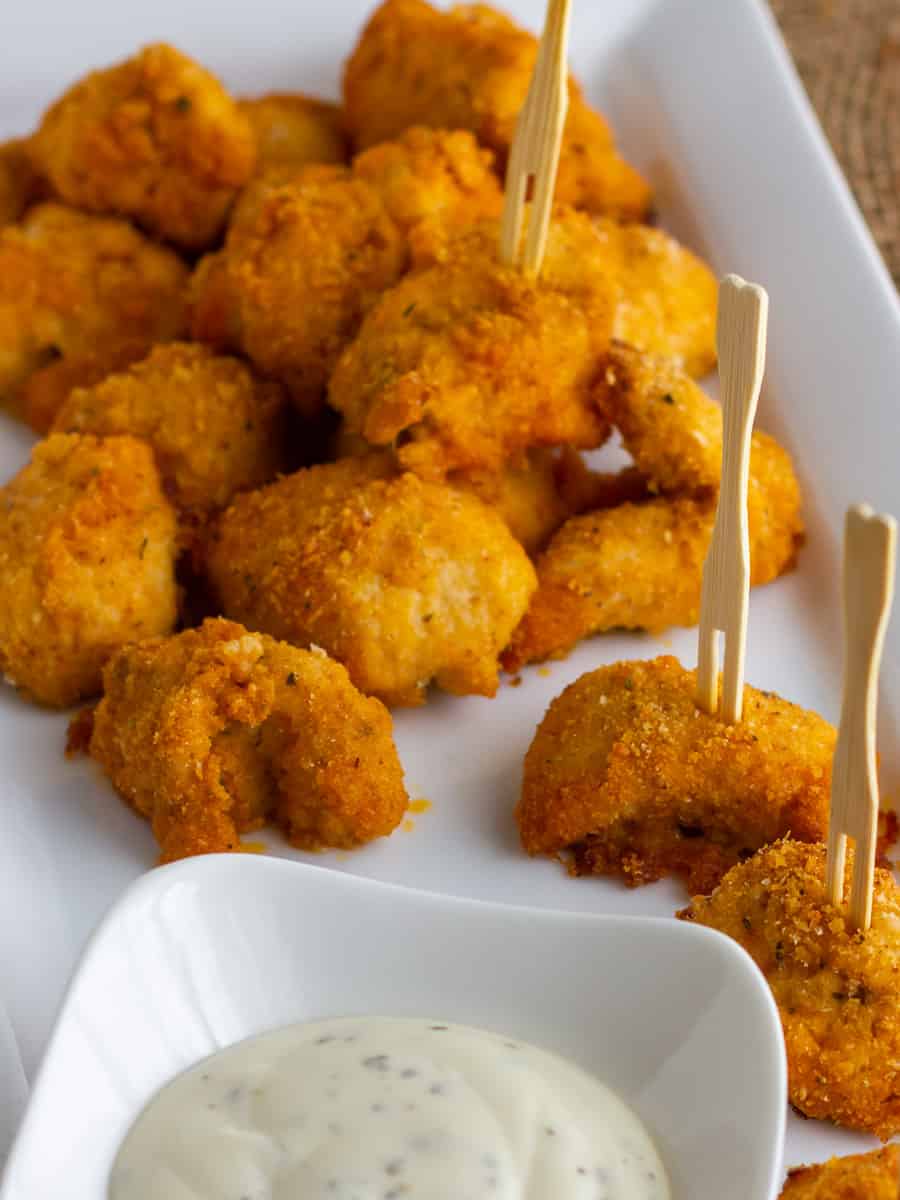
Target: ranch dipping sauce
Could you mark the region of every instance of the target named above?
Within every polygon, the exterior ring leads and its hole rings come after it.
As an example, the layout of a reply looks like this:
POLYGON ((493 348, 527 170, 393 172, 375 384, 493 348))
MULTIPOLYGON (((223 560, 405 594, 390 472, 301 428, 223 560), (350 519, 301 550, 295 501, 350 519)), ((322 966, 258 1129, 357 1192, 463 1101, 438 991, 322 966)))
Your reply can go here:
POLYGON ((302 1024, 245 1041, 212 1056, 169 1083, 152 1100, 128 1133, 112 1170, 109 1200, 667 1200, 670 1194, 663 1167, 640 1121, 613 1093, 581 1069, 538 1048, 486 1031, 416 1019, 353 1018, 302 1024))

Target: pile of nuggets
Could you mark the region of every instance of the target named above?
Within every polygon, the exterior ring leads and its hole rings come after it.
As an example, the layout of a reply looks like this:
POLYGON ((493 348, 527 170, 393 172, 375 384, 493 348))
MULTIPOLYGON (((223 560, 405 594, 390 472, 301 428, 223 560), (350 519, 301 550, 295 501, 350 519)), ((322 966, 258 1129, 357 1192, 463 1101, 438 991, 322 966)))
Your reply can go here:
MULTIPOLYGON (((649 223, 651 192, 573 80, 545 264, 538 281, 500 263, 498 252, 503 174, 536 57, 536 39, 484 4, 435 9, 424 0, 383 0, 346 64, 341 106, 293 93, 236 100, 209 71, 166 44, 75 82, 28 137, 0 146, 0 399, 42 437, 26 466, 0 490, 0 668, 35 703, 61 707, 101 697, 72 721, 70 747, 90 751, 129 806, 150 822, 164 859, 241 848, 241 836, 270 822, 300 848, 353 847, 393 832, 409 804, 387 707, 424 704, 432 684, 454 694, 495 695, 501 670, 567 654, 581 638, 620 628, 653 630, 695 623, 720 482, 722 412, 696 382, 715 366, 716 280, 702 260, 649 223), (632 463, 614 475, 591 470, 582 454, 618 436, 632 463)), ((770 980, 786 1026, 792 1101, 800 1111, 889 1137, 900 1129, 900 892, 880 870, 872 932, 852 935, 824 896, 823 869, 834 730, 817 715, 748 687, 742 724, 728 727, 696 709, 693 673, 665 658, 606 667, 580 679, 551 705, 527 757, 518 820, 525 850, 565 860, 574 874, 617 874, 633 887, 676 872, 697 895, 681 916, 723 930, 746 946, 770 980)), ((803 539, 800 490, 789 455, 771 436, 753 435, 749 500, 752 584, 767 584, 792 567, 803 539)), ((896 1152, 792 1172, 785 1197, 896 1196, 896 1152)))

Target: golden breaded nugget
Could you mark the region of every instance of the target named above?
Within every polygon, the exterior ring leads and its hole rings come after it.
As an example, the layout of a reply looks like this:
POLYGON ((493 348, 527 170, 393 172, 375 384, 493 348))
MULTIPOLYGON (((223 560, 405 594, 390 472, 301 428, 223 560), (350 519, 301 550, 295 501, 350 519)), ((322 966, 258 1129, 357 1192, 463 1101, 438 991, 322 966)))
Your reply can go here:
MULTIPOLYGON (((718 489, 721 472, 723 421, 721 408, 673 360, 639 352, 627 345, 614 342, 607 359, 606 368, 597 388, 597 403, 621 434, 625 447, 654 490, 664 493, 709 495, 718 489)), ((757 434, 757 448, 772 442, 757 434)), ((786 472, 796 489, 796 482, 788 465, 786 472)))
POLYGON ((38 198, 42 190, 42 183, 32 164, 27 151, 27 142, 23 139, 13 139, 0 144, 0 227, 19 221, 29 204, 38 198))
POLYGON ((413 126, 393 141, 380 144, 358 155, 353 162, 354 175, 368 182, 380 195, 392 219, 408 234, 424 221, 434 236, 446 238, 487 218, 498 218, 502 210, 503 196, 494 168, 494 155, 479 145, 473 135, 464 130, 448 131, 413 126))
POLYGON ((48 364, 88 354, 99 357, 108 349, 132 342, 150 343, 178 336, 184 329, 187 270, 175 254, 149 241, 123 220, 88 216, 53 202, 32 208, 21 224, 0 229, 0 397, 12 398, 31 373, 48 364))
POLYGON ((54 435, 35 446, 30 463, 0 490, 0 670, 35 701, 62 707, 99 692, 102 665, 121 646, 137 638, 169 632, 175 624, 177 604, 175 577, 175 515, 164 495, 150 448, 135 439, 54 435))
MULTIPOLYGON (((727 933, 749 952, 768 980, 781 1016, 787 1050, 790 1102, 805 1115, 872 1133, 886 1141, 900 1131, 900 890, 889 870, 876 869, 872 926, 866 933, 849 929, 846 906, 838 909, 828 901, 824 887, 826 847, 787 840, 767 847, 730 870, 710 897, 695 897, 679 916, 727 933)), ((796 746, 806 748, 806 730, 793 733, 796 746)))
POLYGON ((71 87, 47 112, 29 147, 34 163, 64 201, 91 212, 117 214, 133 218, 150 233, 194 251, 208 247, 220 233, 235 195, 252 175, 256 159, 256 143, 251 125, 216 78, 198 64, 169 45, 159 44, 146 47, 125 62, 90 74, 71 87))
POLYGON ((455 240, 448 260, 409 276, 384 295, 367 316, 357 337, 340 359, 330 384, 329 401, 343 415, 348 431, 377 446, 395 445, 398 462, 424 477, 439 479, 456 470, 499 470, 506 460, 533 446, 568 444, 589 449, 603 443, 609 429, 591 398, 607 350, 612 313, 600 259, 600 243, 587 216, 571 211, 561 211, 551 226, 543 273, 539 281, 527 280, 518 270, 498 264, 495 240, 479 232, 455 240))
POLYGON ((156 347, 146 359, 92 387, 74 389, 55 419, 54 431, 101 435, 128 434, 148 442, 155 454, 163 486, 181 516, 201 520, 227 504, 236 492, 271 481, 284 464, 284 395, 279 385, 257 381, 245 364, 236 359, 217 355, 206 346, 178 342, 156 347))
MULTIPOLYGON (((693 625, 698 621, 703 567, 715 519, 716 493, 703 497, 663 496, 578 515, 565 522, 536 561, 539 585, 526 615, 503 656, 504 668, 514 672, 528 662, 565 655, 584 637, 618 628, 641 629, 657 632, 674 625, 693 625)), ((802 539, 801 496, 789 456, 773 439, 757 431, 753 436, 748 498, 752 586, 767 584, 794 566, 802 539)))
POLYGON ((122 797, 151 823, 164 862, 202 853, 240 850, 240 834, 273 820, 292 844, 304 849, 349 848, 393 832, 408 804, 388 711, 377 700, 363 696, 350 682, 346 670, 322 652, 303 651, 224 620, 207 620, 202 627, 169 638, 144 640, 117 653, 104 672, 104 695, 94 715, 89 753, 103 766, 122 797))
POLYGON ((498 657, 534 589, 534 571, 526 555, 498 515, 479 500, 446 485, 423 482, 411 474, 397 475, 386 455, 372 455, 303 470, 261 490, 239 496, 219 520, 208 554, 208 575, 225 614, 299 646, 320 645, 346 666, 355 685, 393 705, 423 704, 430 681, 453 693, 493 695, 497 689, 498 657))
POLYGON ((623 225, 609 219, 598 219, 595 223, 609 271, 620 281, 621 289, 613 330, 613 337, 643 351, 670 359, 693 377, 702 377, 716 365, 715 337, 718 283, 710 268, 698 257, 662 230, 639 224, 623 225))
MULTIPOLYGON (((346 66, 344 78, 345 118, 357 147, 362 148, 393 138, 412 124, 471 131, 485 145, 497 152, 501 171, 505 168, 518 117, 529 87, 537 52, 537 39, 492 8, 481 4, 457 5, 440 12, 422 0, 385 0, 372 16, 346 66)), ((648 184, 619 156, 606 121, 586 104, 578 84, 571 79, 569 111, 563 144, 556 192, 558 201, 632 220, 646 214, 650 198, 648 184)))
POLYGON ((788 833, 807 842, 822 839, 827 829, 834 730, 822 717, 747 685, 742 723, 729 725, 699 709, 695 702, 696 675, 669 655, 650 661, 620 662, 583 675, 552 702, 526 755, 521 798, 516 811, 522 844, 529 854, 570 855, 572 874, 618 874, 632 887, 675 873, 685 876, 691 891, 710 891, 730 867, 762 846, 788 833))
POLYGON ((61 408, 75 388, 91 388, 111 375, 146 357, 154 343, 140 340, 114 344, 56 359, 41 367, 28 376, 19 393, 22 416, 32 429, 43 435, 49 432, 61 408))
POLYGON ((269 185, 262 176, 262 191, 250 200, 244 214, 231 229, 224 250, 202 261, 193 281, 192 335, 221 349, 243 351, 262 373, 284 382, 300 410, 311 416, 323 408, 325 387, 339 353, 354 334, 369 303, 400 276, 406 262, 406 243, 375 190, 340 166, 306 166, 289 184, 269 185))
POLYGON ((780 1200, 898 1200, 900 1196, 900 1146, 894 1144, 870 1153, 831 1159, 820 1165, 797 1167, 790 1169, 780 1200))
POLYGON ((298 93, 271 93, 257 98, 238 100, 237 109, 250 123, 257 145, 257 170, 275 166, 299 167, 311 163, 345 163, 348 157, 348 149, 342 128, 341 112, 338 105, 298 93))

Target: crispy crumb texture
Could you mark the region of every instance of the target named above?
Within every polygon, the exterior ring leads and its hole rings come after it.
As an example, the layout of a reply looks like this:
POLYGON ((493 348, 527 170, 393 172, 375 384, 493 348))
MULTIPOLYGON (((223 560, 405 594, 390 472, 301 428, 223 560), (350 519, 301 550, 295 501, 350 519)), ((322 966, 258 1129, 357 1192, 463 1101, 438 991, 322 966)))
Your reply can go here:
MULTIPOLYGON (((825 847, 787 840, 766 847, 747 861, 731 869, 710 897, 696 897, 678 916, 717 929, 735 939, 750 953, 770 983, 781 1017, 787 1048, 790 1102, 805 1115, 872 1133, 885 1141, 900 1131, 900 889, 889 871, 876 869, 872 927, 865 933, 848 929, 846 910, 832 907, 825 895, 825 847)), ((810 1197, 845 1194, 810 1190, 810 1197)), ((873 1192, 846 1192, 847 1196, 879 1195, 873 1192)))

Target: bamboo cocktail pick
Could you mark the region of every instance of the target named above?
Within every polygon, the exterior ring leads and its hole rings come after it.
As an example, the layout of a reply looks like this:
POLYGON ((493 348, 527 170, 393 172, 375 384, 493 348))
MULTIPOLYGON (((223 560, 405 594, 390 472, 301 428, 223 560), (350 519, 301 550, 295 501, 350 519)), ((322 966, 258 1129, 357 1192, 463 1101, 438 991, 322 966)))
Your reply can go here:
POLYGON ((868 930, 871 920, 879 802, 876 760, 876 722, 878 675, 893 593, 896 546, 896 523, 892 517, 875 514, 867 505, 848 509, 845 526, 843 574, 844 670, 841 717, 833 764, 829 831, 827 849, 826 884, 830 902, 842 906, 848 836, 856 841, 849 914, 852 927, 868 930))
POLYGON ((501 261, 509 266, 520 266, 527 276, 536 278, 540 274, 546 247, 562 141, 568 106, 568 40, 571 0, 549 0, 546 20, 527 97, 519 115, 507 170, 500 242, 501 261), (524 253, 521 244, 529 188, 534 189, 524 253))
POLYGON ((703 572, 698 650, 697 704, 709 713, 718 712, 719 630, 724 634, 725 648, 721 715, 726 722, 741 721, 750 573, 748 514, 748 478, 752 431, 764 369, 768 299, 766 291, 731 274, 722 281, 719 290, 717 340, 723 411, 723 453, 720 491, 714 529, 703 572))

